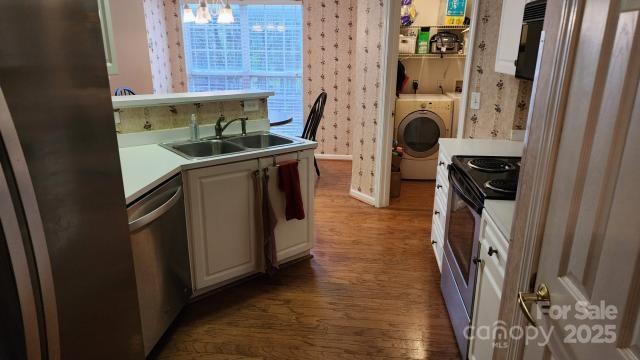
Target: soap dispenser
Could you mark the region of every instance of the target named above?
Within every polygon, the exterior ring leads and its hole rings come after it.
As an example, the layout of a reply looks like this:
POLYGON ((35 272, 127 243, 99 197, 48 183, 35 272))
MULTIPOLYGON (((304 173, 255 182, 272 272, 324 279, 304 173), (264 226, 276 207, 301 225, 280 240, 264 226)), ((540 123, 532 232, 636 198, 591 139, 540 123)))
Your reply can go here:
POLYGON ((199 127, 196 114, 192 114, 191 117, 190 125, 191 139, 193 141, 198 141, 199 139, 199 127))

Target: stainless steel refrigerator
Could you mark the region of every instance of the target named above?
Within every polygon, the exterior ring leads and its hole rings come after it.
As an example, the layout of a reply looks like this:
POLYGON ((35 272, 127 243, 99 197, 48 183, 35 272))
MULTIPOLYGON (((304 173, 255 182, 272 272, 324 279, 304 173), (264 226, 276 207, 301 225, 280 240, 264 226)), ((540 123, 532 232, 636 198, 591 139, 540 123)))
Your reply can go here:
POLYGON ((0 359, 139 359, 144 357, 133 263, 111 101, 96 0, 0 0, 0 359))

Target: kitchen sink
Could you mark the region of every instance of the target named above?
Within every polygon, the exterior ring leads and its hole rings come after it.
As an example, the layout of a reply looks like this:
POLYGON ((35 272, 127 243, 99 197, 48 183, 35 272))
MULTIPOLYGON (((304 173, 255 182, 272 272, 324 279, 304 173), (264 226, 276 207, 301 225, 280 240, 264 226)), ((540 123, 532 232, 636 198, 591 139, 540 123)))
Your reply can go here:
POLYGON ((293 143, 294 141, 283 137, 268 133, 261 133, 259 134, 251 134, 243 136, 227 139, 228 142, 239 145, 246 148, 253 149, 261 149, 271 147, 286 145, 293 143))
POLYGON ((160 144, 165 148, 187 158, 204 158, 240 152, 247 150, 243 147, 234 143, 223 140, 205 140, 207 141, 184 142, 178 143, 160 144))

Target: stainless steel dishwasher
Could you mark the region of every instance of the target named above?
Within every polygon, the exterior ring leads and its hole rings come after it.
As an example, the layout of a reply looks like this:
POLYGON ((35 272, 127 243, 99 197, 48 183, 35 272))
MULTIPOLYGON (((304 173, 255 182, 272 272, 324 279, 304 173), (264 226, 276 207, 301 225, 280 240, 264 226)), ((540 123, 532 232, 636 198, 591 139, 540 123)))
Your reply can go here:
POLYGON ((130 235, 137 286, 145 353, 148 354, 184 306, 191 295, 191 286, 184 199, 180 174, 160 186, 136 202, 128 208, 130 235))

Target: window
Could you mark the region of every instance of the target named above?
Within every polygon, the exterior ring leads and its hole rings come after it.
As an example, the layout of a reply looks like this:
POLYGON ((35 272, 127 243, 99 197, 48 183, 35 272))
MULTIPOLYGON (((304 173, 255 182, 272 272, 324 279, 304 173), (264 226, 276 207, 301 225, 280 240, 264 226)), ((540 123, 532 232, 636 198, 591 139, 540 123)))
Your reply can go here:
MULTIPOLYGON (((190 23, 183 24, 189 91, 239 90, 246 89, 272 91, 276 94, 268 99, 269 110, 293 117, 293 122, 285 126, 276 127, 272 130, 286 135, 300 136, 303 128, 302 50, 302 5, 237 5, 233 4, 232 8, 235 19, 234 24, 218 24, 214 21, 205 25, 190 23)), ((190 4, 195 12, 198 4, 190 4)))

